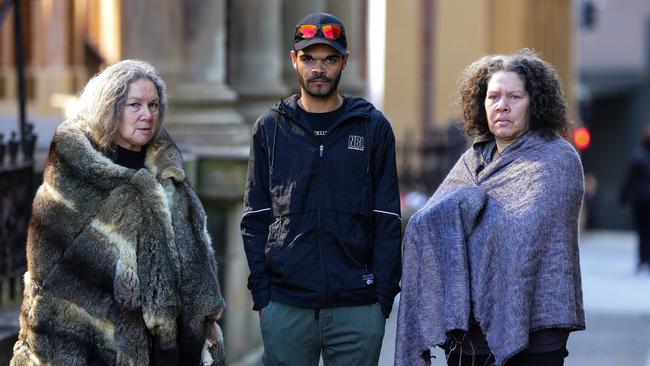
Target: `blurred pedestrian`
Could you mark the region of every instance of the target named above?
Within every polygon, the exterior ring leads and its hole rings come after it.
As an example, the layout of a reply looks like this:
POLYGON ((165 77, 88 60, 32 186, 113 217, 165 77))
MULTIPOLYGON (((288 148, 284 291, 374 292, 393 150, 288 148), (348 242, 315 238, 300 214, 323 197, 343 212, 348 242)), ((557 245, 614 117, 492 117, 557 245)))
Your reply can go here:
POLYGON ((53 139, 44 173, 44 180, 34 200, 27 245, 28 269, 20 318, 20 330, 11 365, 224 365, 222 332, 216 322, 224 307, 217 278, 217 268, 210 239, 206 230, 206 218, 202 205, 185 176, 181 153, 162 127, 168 104, 165 83, 149 63, 127 59, 110 66, 89 81, 81 92, 79 114, 59 125, 53 139))
POLYGON ((584 189, 583 207, 581 214, 581 232, 585 230, 593 227, 593 219, 595 212, 595 198, 598 193, 598 181, 596 177, 593 173, 585 173, 584 184, 585 188, 584 189))
POLYGON ((624 204, 630 204, 633 210, 634 222, 638 236, 638 246, 639 250, 638 271, 640 273, 645 272, 650 273, 650 126, 647 126, 642 137, 642 146, 633 157, 629 166, 621 195, 621 202, 624 204))
POLYGON ((465 152, 425 206, 412 217, 406 231, 396 347, 396 365, 428 365, 429 349, 439 345, 445 349, 448 365, 563 366, 569 332, 585 328, 578 251, 579 213, 583 196, 583 172, 578 154, 564 138, 569 127, 565 101, 555 69, 531 51, 525 49, 513 54, 486 56, 468 66, 463 75, 457 96, 463 129, 474 139, 473 145, 465 152))
POLYGON ((399 291, 401 226, 394 137, 389 121, 372 104, 360 98, 339 94, 338 85, 349 58, 344 24, 337 17, 324 13, 306 15, 296 26, 291 59, 300 84, 300 94, 282 100, 263 114, 254 124, 241 229, 250 270, 248 286, 252 293, 253 309, 259 311, 264 348, 264 365, 318 365, 321 353, 325 365, 377 365, 387 318, 390 314, 394 298, 399 291))

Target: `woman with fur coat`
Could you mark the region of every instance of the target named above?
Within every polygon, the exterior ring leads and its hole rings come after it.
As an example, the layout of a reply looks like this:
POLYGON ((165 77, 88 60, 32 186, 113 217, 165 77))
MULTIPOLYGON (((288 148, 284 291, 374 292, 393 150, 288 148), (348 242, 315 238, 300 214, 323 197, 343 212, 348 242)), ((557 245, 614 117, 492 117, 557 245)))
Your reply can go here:
POLYGON ((150 64, 135 60, 126 60, 111 66, 91 79, 81 92, 79 114, 59 125, 53 140, 44 172, 44 180, 35 197, 27 244, 28 271, 25 275, 25 289, 20 318, 20 332, 11 365, 220 365, 225 363, 222 333, 217 323, 224 306, 217 278, 217 268, 211 242, 206 229, 206 218, 202 205, 185 176, 181 153, 162 127, 168 103, 165 83, 150 64))

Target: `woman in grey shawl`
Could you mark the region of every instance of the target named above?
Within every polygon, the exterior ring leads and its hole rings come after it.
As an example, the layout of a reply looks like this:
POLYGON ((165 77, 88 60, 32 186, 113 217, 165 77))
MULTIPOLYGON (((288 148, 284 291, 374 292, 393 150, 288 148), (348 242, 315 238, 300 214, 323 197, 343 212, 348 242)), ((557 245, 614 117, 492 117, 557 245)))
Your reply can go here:
POLYGON ((425 365, 430 363, 430 349, 436 346, 444 347, 450 365, 541 365, 548 366, 563 365, 569 332, 585 329, 578 251, 578 218, 583 195, 583 173, 580 160, 574 148, 563 139, 569 128, 565 101, 557 74, 553 67, 528 49, 514 54, 486 56, 466 67, 460 84, 458 100, 463 128, 474 140, 473 144, 461 157, 426 205, 411 218, 405 234, 401 297, 398 318, 395 365, 425 365))

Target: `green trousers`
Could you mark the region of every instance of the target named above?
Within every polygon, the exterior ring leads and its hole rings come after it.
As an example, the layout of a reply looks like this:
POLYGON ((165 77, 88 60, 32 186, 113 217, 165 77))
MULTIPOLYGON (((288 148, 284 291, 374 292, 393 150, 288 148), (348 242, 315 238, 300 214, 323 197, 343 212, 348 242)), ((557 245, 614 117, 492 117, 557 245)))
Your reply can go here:
POLYGON ((385 318, 378 304, 344 307, 327 308, 318 310, 297 307, 272 301, 263 311, 260 322, 264 346, 263 362, 265 366, 287 365, 292 366, 317 366, 322 353, 324 366, 351 366, 378 365, 385 325, 385 318))

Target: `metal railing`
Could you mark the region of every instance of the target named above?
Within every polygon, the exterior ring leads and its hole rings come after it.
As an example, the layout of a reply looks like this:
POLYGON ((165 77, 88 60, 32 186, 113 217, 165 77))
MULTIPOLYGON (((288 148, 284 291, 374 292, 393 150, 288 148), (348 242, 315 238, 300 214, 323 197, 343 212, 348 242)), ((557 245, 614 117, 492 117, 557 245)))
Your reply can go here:
POLYGON ((31 208, 34 192, 34 180, 33 153, 36 140, 30 129, 26 136, 31 138, 25 141, 17 141, 15 132, 12 132, 10 139, 5 142, 4 137, 0 133, 0 306, 18 301, 21 297, 22 287, 21 275, 26 271, 26 246, 28 225, 31 215, 31 208))
MULTIPOLYGON (((468 140, 464 132, 459 129, 456 123, 452 121, 445 126, 428 128, 423 139, 417 144, 404 143, 401 148, 400 181, 400 189, 404 192, 417 191, 430 196, 436 189, 468 146, 468 140)), ((405 141, 411 141, 414 139, 406 138, 405 141)))
POLYGON ((4 134, 0 133, 0 306, 20 299, 22 285, 21 276, 26 267, 26 251, 27 230, 31 212, 31 206, 34 193, 34 169, 33 158, 36 140, 36 136, 33 132, 33 125, 26 123, 25 85, 24 70, 24 51, 21 14, 21 0, 4 0, 0 6, 0 27, 13 6, 15 61, 17 75, 18 109, 18 134, 12 131, 6 142, 4 134))

